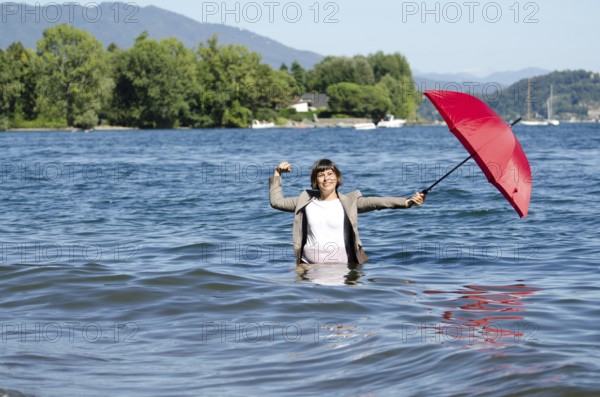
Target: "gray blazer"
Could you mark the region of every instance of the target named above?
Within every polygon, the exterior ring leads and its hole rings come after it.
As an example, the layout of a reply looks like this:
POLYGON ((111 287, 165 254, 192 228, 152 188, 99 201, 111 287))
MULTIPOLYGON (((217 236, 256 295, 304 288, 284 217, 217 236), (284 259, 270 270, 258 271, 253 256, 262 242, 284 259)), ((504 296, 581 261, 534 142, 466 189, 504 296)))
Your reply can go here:
MULTIPOLYGON (((346 220, 351 226, 351 232, 350 236, 351 246, 348 255, 350 262, 361 264, 369 259, 363 249, 358 232, 358 214, 375 210, 401 208, 408 208, 407 203, 408 199, 401 197, 364 197, 358 190, 346 195, 338 194, 346 216, 346 220)), ((297 264, 301 263, 303 248, 306 241, 306 230, 305 207, 313 200, 320 196, 319 190, 306 190, 296 197, 284 197, 282 183, 282 178, 273 176, 269 179, 270 189, 270 203, 273 208, 288 212, 294 212, 293 233, 293 243, 297 264)))

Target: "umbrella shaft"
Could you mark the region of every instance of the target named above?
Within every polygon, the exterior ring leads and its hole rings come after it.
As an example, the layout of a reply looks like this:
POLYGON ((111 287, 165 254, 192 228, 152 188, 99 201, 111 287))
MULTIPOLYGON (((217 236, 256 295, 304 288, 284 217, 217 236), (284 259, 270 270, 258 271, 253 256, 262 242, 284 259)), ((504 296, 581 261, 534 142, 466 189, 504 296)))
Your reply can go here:
POLYGON ((426 194, 430 192, 435 186, 445 179, 463 165, 472 158, 473 158, 474 154, 472 154, 455 167, 442 177, 439 179, 433 184, 428 188, 421 192, 426 194))

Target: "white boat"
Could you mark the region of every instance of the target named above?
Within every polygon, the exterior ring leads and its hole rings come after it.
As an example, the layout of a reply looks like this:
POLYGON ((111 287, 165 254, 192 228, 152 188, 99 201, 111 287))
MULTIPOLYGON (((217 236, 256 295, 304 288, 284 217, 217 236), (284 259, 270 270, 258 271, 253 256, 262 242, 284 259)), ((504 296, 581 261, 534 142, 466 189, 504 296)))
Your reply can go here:
POLYGON ((256 120, 252 120, 252 123, 251 128, 254 129, 263 129, 274 128, 275 126, 276 125, 272 122, 269 122, 256 120))
POLYGON ((402 119, 395 119, 395 115, 386 115, 384 119, 380 121, 377 125, 378 128, 400 128, 404 126, 406 122, 406 120, 402 119))
POLYGON ((366 122, 368 123, 359 123, 354 125, 354 128, 357 130, 373 130, 377 128, 377 127, 374 123, 370 122, 366 122))
POLYGON ((548 126, 549 124, 549 122, 548 121, 538 120, 523 120, 519 123, 526 126, 548 126))

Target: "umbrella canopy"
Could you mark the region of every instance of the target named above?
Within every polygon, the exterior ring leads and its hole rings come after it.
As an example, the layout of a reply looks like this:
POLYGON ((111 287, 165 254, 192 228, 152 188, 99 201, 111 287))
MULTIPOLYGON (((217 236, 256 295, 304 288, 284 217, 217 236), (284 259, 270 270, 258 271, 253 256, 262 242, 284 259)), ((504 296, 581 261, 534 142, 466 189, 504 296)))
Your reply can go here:
POLYGON ((423 94, 432 102, 447 124, 449 129, 459 140, 471 155, 489 180, 506 198, 521 217, 527 217, 531 193, 531 169, 527 158, 520 144, 514 135, 510 126, 482 101, 470 95, 458 92, 430 90, 423 94))

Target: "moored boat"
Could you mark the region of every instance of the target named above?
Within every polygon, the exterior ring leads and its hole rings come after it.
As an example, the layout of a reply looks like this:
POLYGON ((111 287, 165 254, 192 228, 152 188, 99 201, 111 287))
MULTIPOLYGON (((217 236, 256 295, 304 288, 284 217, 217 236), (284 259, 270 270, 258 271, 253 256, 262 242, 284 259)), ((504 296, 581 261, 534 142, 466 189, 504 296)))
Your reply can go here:
POLYGON ((385 118, 380 121, 377 125, 378 128, 399 128, 403 127, 406 122, 406 120, 402 119, 396 119, 394 115, 386 115, 385 118))
POLYGON ((357 130, 373 130, 377 128, 377 127, 374 123, 370 122, 366 122, 368 123, 359 123, 354 125, 354 128, 357 130))
POLYGON ((252 123, 251 128, 254 129, 261 129, 274 128, 275 126, 276 125, 272 122, 261 121, 257 120, 253 120, 252 123))

